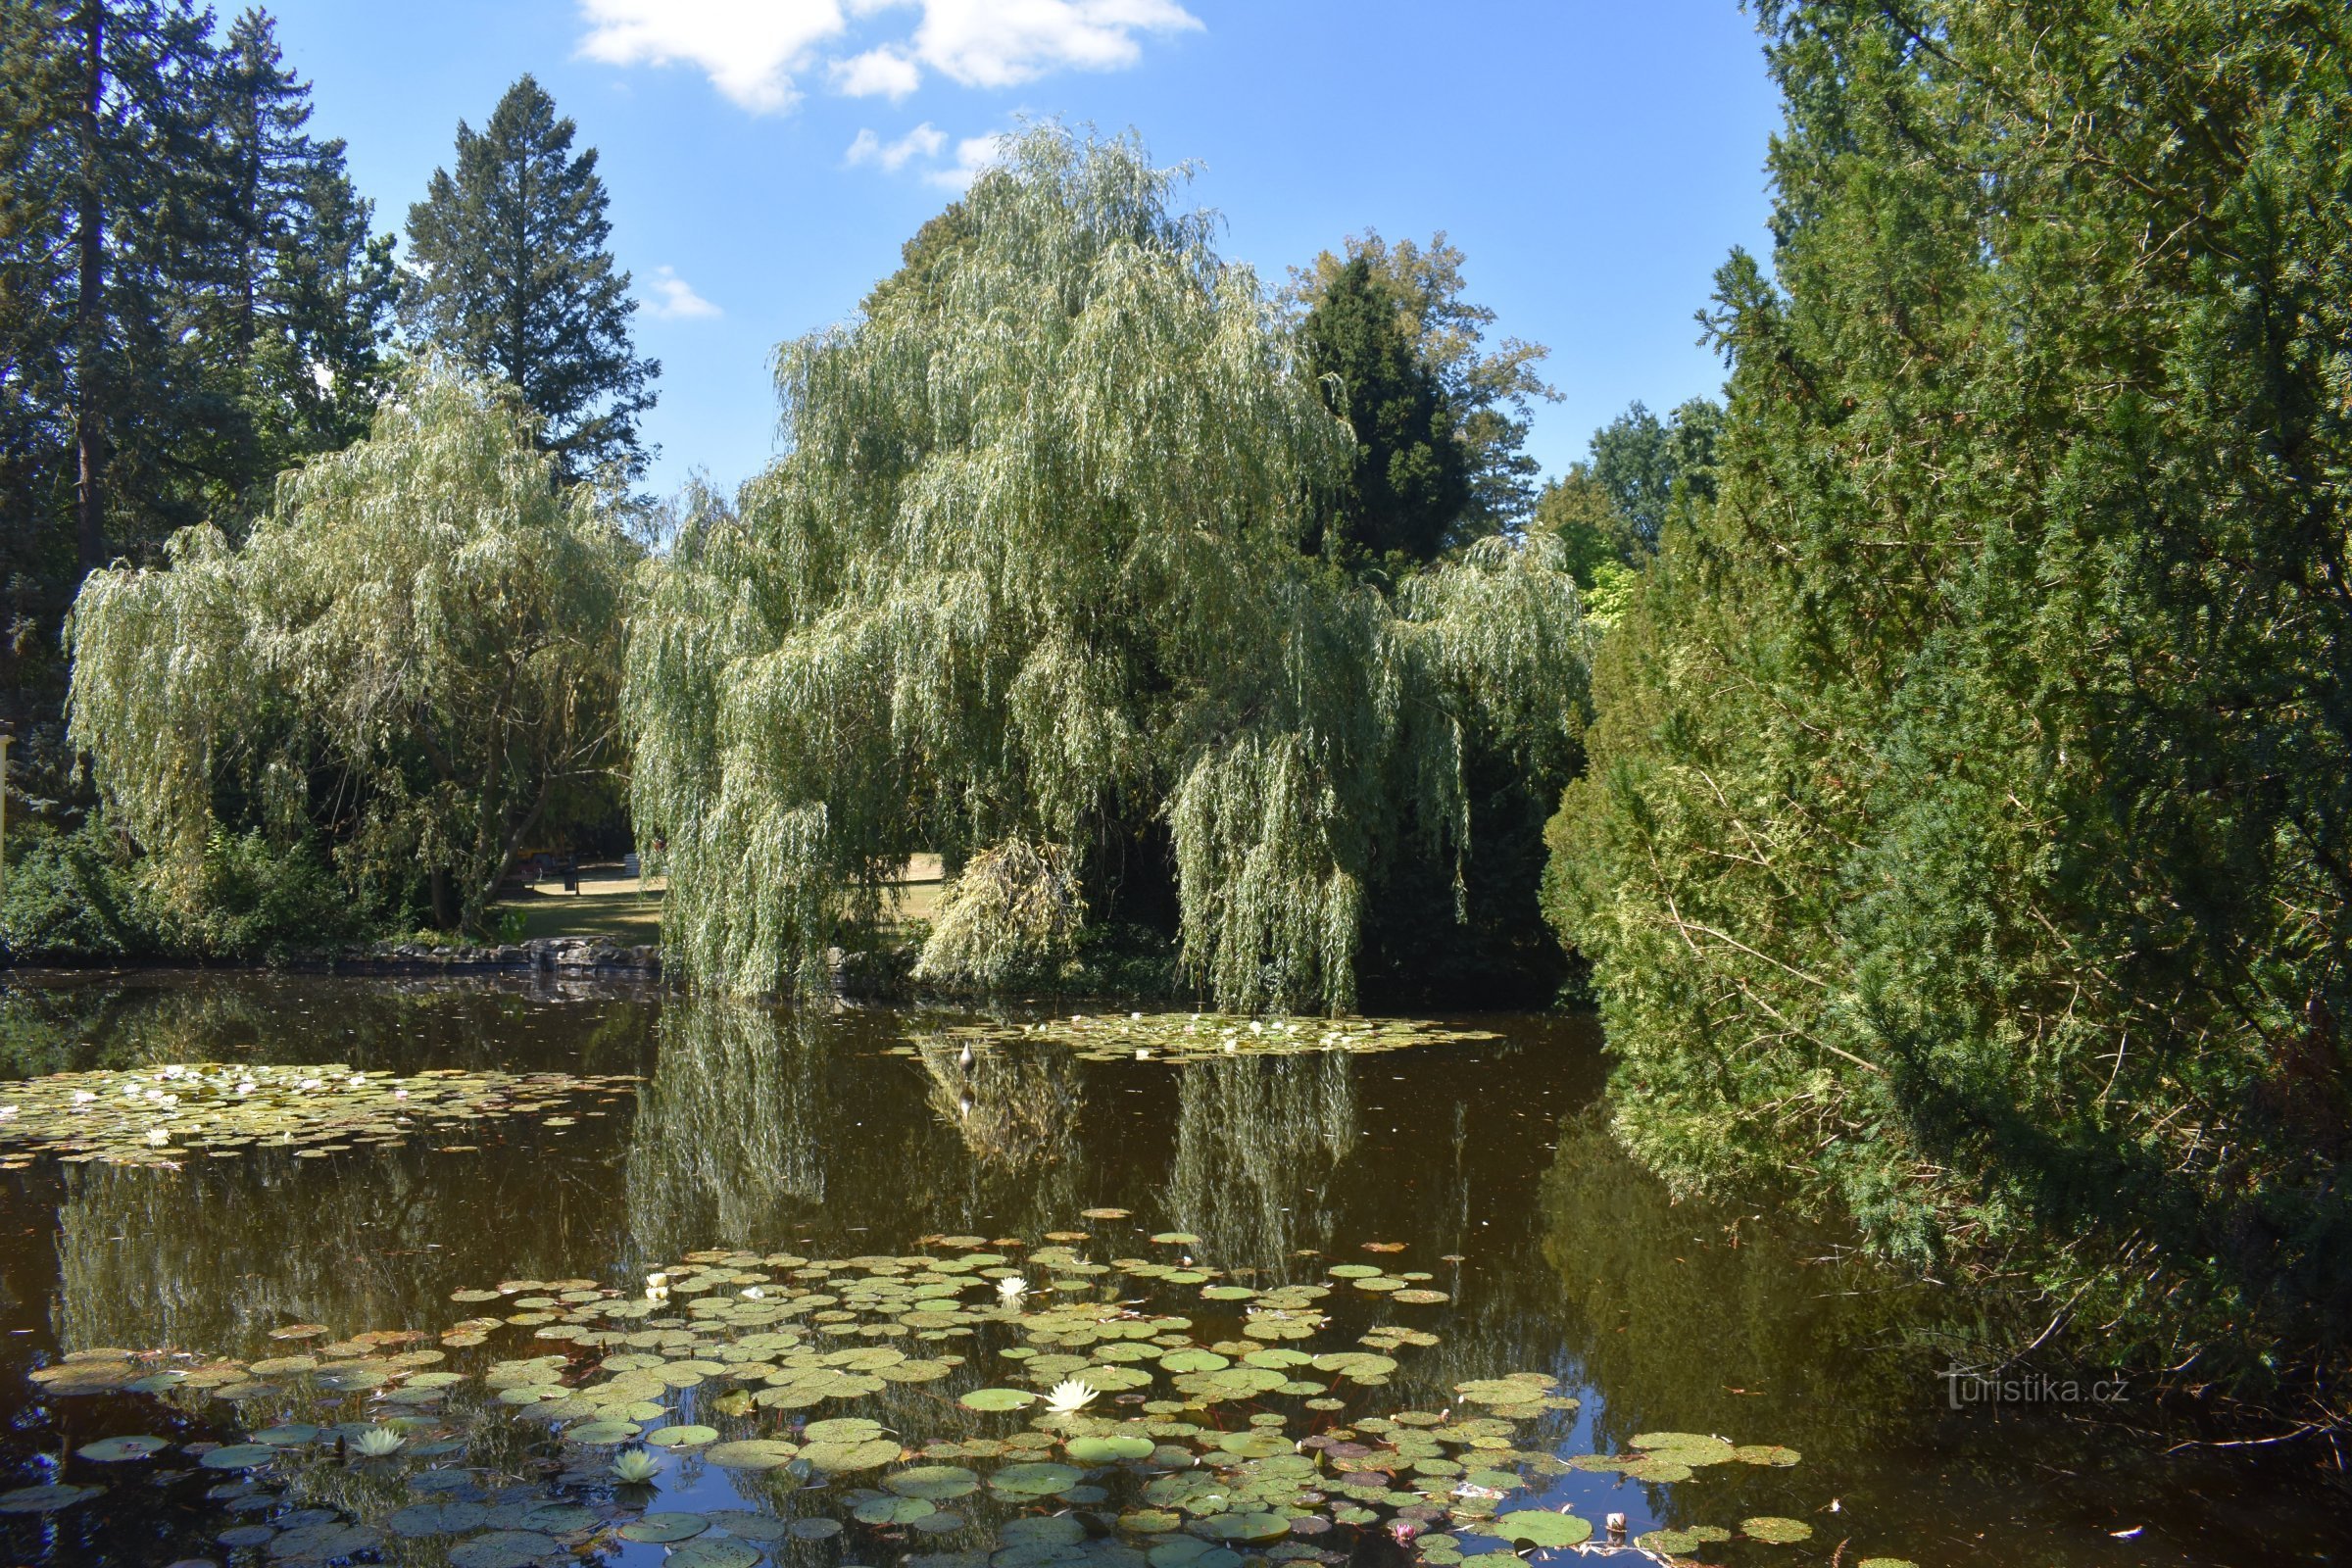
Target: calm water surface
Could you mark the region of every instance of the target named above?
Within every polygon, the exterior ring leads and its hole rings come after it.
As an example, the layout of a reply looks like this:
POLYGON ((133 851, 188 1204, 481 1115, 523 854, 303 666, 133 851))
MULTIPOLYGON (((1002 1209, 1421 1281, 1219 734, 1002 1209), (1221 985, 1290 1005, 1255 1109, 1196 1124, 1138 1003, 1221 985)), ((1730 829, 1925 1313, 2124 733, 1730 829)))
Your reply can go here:
MULTIPOLYGON (((1558 1455, 1621 1451, 1636 1432, 1688 1431, 1800 1449, 1795 1468, 1723 1464, 1663 1486, 1575 1470, 1536 1482, 1544 1503, 1628 1515, 1634 1531, 1782 1514, 1814 1524, 1806 1544, 1707 1545, 1708 1563, 1853 1564, 1866 1557, 2073 1564, 2331 1562, 2344 1556, 2345 1494, 2320 1480, 2307 1453, 2167 1451, 2152 1409, 1951 1405, 1940 1371, 1973 1325, 1958 1294, 1875 1274, 1829 1235, 1772 1212, 1674 1204, 1613 1148, 1601 1123, 1604 1065, 1589 1022, 1530 1016, 1472 1020, 1500 1039, 1392 1052, 1175 1062, 1083 1060, 1059 1045, 994 1045, 966 1068, 929 1038, 944 1016, 876 1009, 818 1015, 662 1000, 650 992, 257 976, 21 977, 0 994, 0 1076, 201 1061, 636 1075, 554 1126, 537 1116, 308 1159, 262 1148, 171 1170, 35 1159, 0 1174, 0 1490, 55 1482, 109 1487, 104 1497, 47 1514, 0 1517, 0 1563, 271 1562, 269 1546, 222 1547, 221 1531, 270 1514, 180 1454, 107 1466, 74 1455, 92 1438, 145 1431, 184 1444, 238 1439, 225 1404, 186 1411, 136 1394, 54 1397, 26 1376, 76 1349, 163 1348, 248 1358, 286 1353, 269 1332, 288 1324, 436 1331, 484 1308, 452 1304, 451 1292, 515 1280, 587 1280, 635 1294, 647 1272, 707 1247, 833 1258, 912 1252, 927 1237, 979 1237, 1015 1258, 1049 1232, 1090 1230, 1100 1258, 1150 1251, 1152 1232, 1189 1232, 1188 1255, 1255 1286, 1321 1279, 1334 1262, 1426 1272, 1450 1302, 1405 1310, 1334 1299, 1336 1346, 1377 1321, 1410 1320, 1442 1343, 1404 1351, 1391 1386, 1353 1392, 1346 1417, 1448 1404, 1455 1382, 1540 1370, 1582 1401, 1540 1433, 1558 1455), (1085 1208, 1132 1209, 1116 1223, 1081 1219, 1085 1208)), ((686 1459, 664 1472, 659 1509, 776 1506, 773 1485, 686 1459)), ((840 1537, 772 1545, 777 1563, 884 1565, 946 1546, 854 1528, 840 1537)), ((555 1493, 564 1479, 527 1454, 506 1456, 504 1480, 555 1493)), ((671 1546, 608 1541, 595 1560, 652 1567, 671 1546)), ((444 1564, 447 1544, 388 1540, 381 1560, 444 1564)))

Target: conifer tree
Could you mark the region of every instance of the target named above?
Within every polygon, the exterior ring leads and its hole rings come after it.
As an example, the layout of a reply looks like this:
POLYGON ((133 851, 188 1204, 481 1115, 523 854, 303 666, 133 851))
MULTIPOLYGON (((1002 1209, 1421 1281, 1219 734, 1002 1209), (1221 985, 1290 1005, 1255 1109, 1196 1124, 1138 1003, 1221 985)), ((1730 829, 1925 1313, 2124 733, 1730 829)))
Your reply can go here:
POLYGON ((608 200, 593 148, 572 154, 575 123, 557 115, 553 100, 528 74, 509 88, 480 133, 460 122, 455 172, 436 170, 425 198, 409 215, 410 258, 401 310, 412 335, 431 340, 462 362, 515 386, 544 422, 543 438, 564 476, 577 479, 611 465, 629 480, 641 475, 650 458, 638 438, 637 417, 653 405, 660 363, 634 356, 628 273, 616 270, 609 249, 608 200))

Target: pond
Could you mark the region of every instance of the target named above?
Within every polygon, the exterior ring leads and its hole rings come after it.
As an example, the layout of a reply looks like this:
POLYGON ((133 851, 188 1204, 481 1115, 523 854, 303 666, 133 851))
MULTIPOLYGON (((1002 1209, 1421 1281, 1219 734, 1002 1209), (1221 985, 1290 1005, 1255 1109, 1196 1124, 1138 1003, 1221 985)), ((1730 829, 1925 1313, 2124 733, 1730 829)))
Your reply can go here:
POLYGON ((2132 1389, 2070 1389, 2046 1366, 2001 1390, 1943 1376, 1986 1322, 1965 1294, 1874 1271, 1834 1233, 1756 1207, 1672 1203, 1608 1139, 1600 1040, 1589 1020, 1514 1015, 1333 1029, 1143 1016, 752 1008, 620 988, 164 973, 16 977, 0 1003, 0 1562, 610 1564, 695 1568, 1240 1568, 1264 1561, 1499 1566, 1625 1542, 1654 1555, 1726 1564, 2319 1562, 2338 1555, 2343 1501, 2297 1452, 2168 1446, 2181 1434, 2132 1389))

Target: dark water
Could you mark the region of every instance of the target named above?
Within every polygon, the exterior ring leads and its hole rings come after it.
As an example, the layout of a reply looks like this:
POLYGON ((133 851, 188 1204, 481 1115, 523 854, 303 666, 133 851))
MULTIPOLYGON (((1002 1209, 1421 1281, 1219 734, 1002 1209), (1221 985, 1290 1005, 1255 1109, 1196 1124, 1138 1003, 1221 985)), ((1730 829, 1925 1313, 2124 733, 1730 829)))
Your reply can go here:
MULTIPOLYGON (((1386 1408, 1440 1407, 1459 1380, 1548 1371, 1583 1404, 1544 1435, 1561 1455, 1618 1451, 1639 1431, 1693 1431, 1802 1450, 1793 1469, 1721 1465, 1662 1486, 1575 1471, 1543 1481, 1543 1499, 1644 1529, 1784 1514, 1814 1524, 1804 1544, 1705 1546, 1709 1563, 1851 1564, 1866 1558, 2087 1564, 2326 1562, 2343 1557, 2347 1503, 2308 1449, 2168 1450, 2179 1423, 2131 1395, 2102 1407, 2044 1398, 1953 1407, 1942 1370, 1983 1324, 1958 1293, 1874 1273, 1829 1234, 1774 1213, 1673 1204, 1606 1137, 1598 1038, 1585 1021, 1525 1017, 1476 1020, 1501 1040, 1389 1052, 1174 1062, 1082 1060, 1058 1045, 992 1047, 968 1069, 907 1047, 942 1020, 877 1009, 823 1016, 662 1000, 646 993, 241 976, 19 979, 0 999, 0 1076, 193 1061, 641 1074, 562 1127, 524 1116, 480 1126, 464 1153, 425 1139, 307 1159, 268 1149, 168 1170, 37 1160, 0 1174, 0 1490, 57 1481, 110 1487, 104 1498, 48 1514, 0 1517, 0 1563, 267 1562, 263 1548, 223 1549, 220 1476, 170 1462, 98 1467, 73 1451, 95 1437, 143 1431, 186 1442, 240 1434, 135 1394, 53 1397, 25 1376, 70 1351, 107 1346, 264 1357, 279 1325, 439 1330, 468 1312, 449 1293, 518 1278, 592 1280, 633 1292, 647 1271, 710 1246, 832 1258, 907 1252, 929 1235, 1026 1241, 1087 1225, 1082 1208, 1127 1207, 1133 1219, 1094 1227, 1113 1252, 1157 1230, 1192 1233, 1197 1260, 1260 1285, 1319 1278, 1334 1261, 1427 1271, 1451 1303, 1417 1309, 1441 1345, 1405 1352, 1386 1408)), ((664 1481, 662 1508, 739 1507, 754 1492, 715 1468, 688 1466, 664 1481)), ((892 1563, 912 1547, 853 1535, 775 1549, 793 1564, 892 1563)), ((652 1565, 667 1547, 617 1543, 597 1560, 652 1565)), ((439 1549, 393 1540, 383 1560, 440 1564, 439 1549)))

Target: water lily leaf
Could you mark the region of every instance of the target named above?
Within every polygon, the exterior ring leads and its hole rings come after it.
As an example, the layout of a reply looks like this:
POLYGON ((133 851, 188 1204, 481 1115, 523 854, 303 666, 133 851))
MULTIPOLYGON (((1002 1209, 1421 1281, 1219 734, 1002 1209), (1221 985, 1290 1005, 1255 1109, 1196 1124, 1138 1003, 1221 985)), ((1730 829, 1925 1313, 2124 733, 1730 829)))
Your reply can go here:
POLYGON ((75 1451, 83 1458, 108 1463, 143 1459, 172 1446, 169 1441, 149 1436, 125 1436, 100 1440, 83 1446, 75 1451))
POLYGON ((1082 1481, 1082 1472, 1069 1465, 1048 1461, 1010 1464, 987 1478, 991 1489, 1007 1495, 1020 1496, 1043 1495, 1057 1493, 1082 1481))
POLYGON ((1001 1388, 984 1388, 968 1392, 959 1396, 958 1402, 970 1409, 985 1411, 1003 1411, 1020 1408, 1035 1401, 1040 1397, 1037 1394, 1026 1391, 1001 1388))
POLYGON ((1862 1559, 1857 1568, 1918 1568, 1917 1564, 1907 1559, 1887 1557, 1872 1557, 1862 1559))
POLYGON ((650 1513, 620 1526, 616 1534, 625 1540, 642 1543, 664 1544, 680 1542, 701 1535, 710 1528, 710 1519, 699 1513, 674 1511, 650 1513))
POLYGON ((637 1437, 643 1429, 637 1422, 606 1418, 588 1421, 564 1430, 562 1435, 565 1441, 590 1446, 608 1446, 627 1442, 637 1437))
POLYGON ((1225 1513, 1202 1520, 1199 1527, 1221 1540, 1248 1542, 1271 1541, 1289 1533, 1290 1516, 1285 1513, 1266 1511, 1225 1513))
POLYGON ((1705 1545, 1725 1543, 1731 1539, 1731 1531, 1708 1525, 1648 1532, 1638 1538, 1637 1544, 1648 1549, 1674 1555, 1687 1555, 1705 1545))
POLYGON ((721 1540, 705 1537, 687 1543, 669 1553, 662 1568, 753 1568, 763 1555, 760 1547, 740 1540, 721 1540))
POLYGON ((675 1450, 699 1446, 713 1443, 720 1436, 716 1429, 706 1425, 689 1424, 660 1427, 644 1434, 643 1441, 650 1446, 675 1450))
POLYGON ((65 1508, 99 1494, 103 1489, 61 1484, 25 1487, 0 1494, 0 1514, 43 1514, 65 1508))
POLYGON ((383 1540, 379 1532, 368 1526, 328 1519, 283 1532, 269 1544, 268 1552, 274 1561, 301 1562, 350 1557, 375 1548, 383 1540))
POLYGON ((909 1524, 938 1511, 935 1503, 923 1498, 901 1495, 883 1495, 860 1502, 853 1510, 854 1517, 865 1524, 884 1527, 909 1524))
POLYGON ((892 1439, 872 1439, 861 1442, 809 1444, 804 1446, 800 1455, 812 1469, 829 1474, 841 1474, 878 1467, 895 1461, 901 1454, 900 1443, 892 1439))
POLYGON ((385 1519, 385 1526, 395 1536, 410 1538, 463 1534, 487 1522, 489 1510, 479 1503, 455 1499, 410 1504, 394 1511, 385 1519))
POLYGON ((744 1541, 765 1544, 786 1540, 788 1533, 788 1522, 772 1515, 746 1509, 711 1510, 706 1515, 713 1528, 744 1541))
POLYGON ((1009 1546, 1074 1546, 1086 1539, 1086 1528, 1075 1516, 1064 1513, 1033 1514, 1023 1519, 1007 1519, 996 1537, 1009 1546))
POLYGON ((1814 1534, 1812 1525, 1803 1521, 1778 1516, 1759 1516, 1743 1520, 1740 1527, 1741 1533, 1753 1540, 1774 1544, 1795 1544, 1809 1539, 1814 1534))
POLYGON ((710 1448, 704 1456, 709 1462, 723 1469, 750 1471, 761 1471, 779 1467, 789 1462, 799 1451, 798 1446, 788 1441, 755 1439, 719 1443, 710 1448))
POLYGON ((1124 1436, 1075 1438, 1065 1443, 1065 1449, 1072 1459, 1083 1465, 1096 1466, 1130 1460, 1147 1459, 1153 1453, 1155 1446, 1149 1438, 1124 1436))
POLYGON ((1733 1456, 1740 1461, 1755 1465, 1778 1467, 1791 1467, 1801 1462, 1801 1454, 1793 1448, 1771 1445, 1748 1445, 1736 1447, 1733 1456))
POLYGON ((1160 1357, 1160 1366, 1172 1373, 1211 1371, 1226 1368, 1232 1364, 1228 1357, 1197 1348, 1170 1351, 1160 1357))
POLYGON ((1577 1516, 1541 1509, 1511 1511, 1500 1516, 1485 1531, 1505 1540, 1544 1549, 1572 1546, 1590 1540, 1593 1531, 1591 1522, 1577 1516))
POLYGON ((530 1568, 564 1549, 554 1538, 536 1532, 513 1530, 495 1530, 462 1543, 450 1550, 448 1560, 452 1568, 530 1568))
POLYGON ((841 1534, 844 1528, 839 1520, 825 1517, 804 1517, 791 1521, 788 1526, 789 1533, 793 1538, 806 1541, 825 1540, 841 1534))
POLYGON ((958 1466, 940 1464, 913 1467, 883 1477, 881 1485, 902 1495, 936 1500, 946 1500, 966 1495, 978 1490, 979 1480, 973 1471, 958 1466))
POLYGON ((198 1463, 205 1468, 219 1470, 250 1469, 270 1462, 278 1456, 277 1448, 262 1444, 240 1444, 215 1448, 202 1455, 198 1463))

